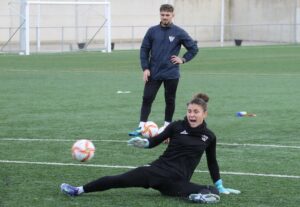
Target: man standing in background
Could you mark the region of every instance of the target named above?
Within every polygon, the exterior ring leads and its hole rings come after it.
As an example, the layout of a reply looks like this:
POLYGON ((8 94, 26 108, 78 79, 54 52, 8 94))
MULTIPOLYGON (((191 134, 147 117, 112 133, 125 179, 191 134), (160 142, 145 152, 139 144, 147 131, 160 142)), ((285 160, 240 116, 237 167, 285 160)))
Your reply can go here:
POLYGON ((140 122, 137 128, 128 134, 131 136, 139 136, 144 126, 147 121, 151 111, 152 104, 161 85, 163 82, 165 91, 164 94, 166 107, 165 108, 164 126, 167 126, 172 120, 175 109, 175 105, 176 93, 180 75, 179 68, 179 64, 183 64, 191 60, 198 52, 198 48, 196 42, 190 37, 186 31, 172 23, 172 20, 174 16, 174 7, 169 4, 163 4, 160 8, 160 24, 149 28, 143 40, 140 51, 140 59, 143 72, 143 80, 145 84, 144 88, 142 105, 140 115, 140 122), (183 45, 187 51, 182 58, 178 56, 183 45))

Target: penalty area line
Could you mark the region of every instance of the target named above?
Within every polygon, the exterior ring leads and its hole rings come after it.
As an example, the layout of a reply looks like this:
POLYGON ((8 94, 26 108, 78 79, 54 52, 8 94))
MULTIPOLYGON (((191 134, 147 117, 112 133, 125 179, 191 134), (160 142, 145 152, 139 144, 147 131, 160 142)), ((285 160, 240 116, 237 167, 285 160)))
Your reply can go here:
MULTIPOLYGON (((67 163, 47 162, 36 162, 26 161, 6 160, 0 160, 0 163, 17 164, 39 165, 43 165, 60 166, 74 166, 87 167, 106 168, 126 169, 132 169, 136 168, 136 166, 132 166, 110 165, 101 164, 103 165, 97 164, 85 164, 67 163)), ((281 178, 285 178, 300 179, 300 176, 294 175, 290 175, 270 174, 255 173, 235 172, 231 172, 221 171, 220 173, 224 175, 234 175, 247 176, 266 177, 281 178)), ((208 171, 195 170, 196 173, 208 173, 208 171)))

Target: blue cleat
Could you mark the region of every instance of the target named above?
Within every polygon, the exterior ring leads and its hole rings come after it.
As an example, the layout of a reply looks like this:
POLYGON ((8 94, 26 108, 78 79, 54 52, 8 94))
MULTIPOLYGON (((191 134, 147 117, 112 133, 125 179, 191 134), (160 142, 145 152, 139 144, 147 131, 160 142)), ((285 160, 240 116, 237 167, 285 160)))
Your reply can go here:
POLYGON ((61 192, 62 192, 67 195, 72 196, 77 196, 79 195, 78 190, 78 188, 65 183, 64 183, 60 185, 61 192))
POLYGON ((195 203, 210 204, 216 203, 220 201, 220 196, 215 194, 210 193, 208 194, 203 194, 199 193, 197 194, 190 194, 189 196, 189 200, 195 203))
POLYGON ((133 131, 128 133, 129 136, 135 136, 133 137, 137 136, 141 136, 142 129, 143 128, 139 127, 137 128, 133 131))

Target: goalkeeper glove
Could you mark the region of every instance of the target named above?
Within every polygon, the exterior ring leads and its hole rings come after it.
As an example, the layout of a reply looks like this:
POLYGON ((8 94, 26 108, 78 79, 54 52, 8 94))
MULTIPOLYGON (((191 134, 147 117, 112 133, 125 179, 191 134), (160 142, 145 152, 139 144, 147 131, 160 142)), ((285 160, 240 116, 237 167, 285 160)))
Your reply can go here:
POLYGON ((224 188, 223 184, 222 179, 219 179, 219 180, 215 182, 215 187, 218 189, 219 193, 228 194, 232 193, 235 194, 240 194, 240 191, 238 190, 233 189, 229 188, 224 188))
POLYGON ((149 143, 148 139, 143 139, 139 137, 134 137, 127 141, 127 144, 130 146, 132 146, 140 148, 147 148, 149 147, 149 143))

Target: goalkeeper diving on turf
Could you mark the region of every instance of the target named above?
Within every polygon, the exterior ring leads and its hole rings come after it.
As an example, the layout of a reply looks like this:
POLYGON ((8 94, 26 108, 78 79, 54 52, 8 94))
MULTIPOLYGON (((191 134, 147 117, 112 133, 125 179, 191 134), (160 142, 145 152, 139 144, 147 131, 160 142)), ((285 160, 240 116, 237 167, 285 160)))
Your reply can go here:
POLYGON ((128 145, 136 147, 149 149, 157 146, 170 137, 169 145, 159 158, 147 165, 139 167, 119 175, 109 176, 105 176, 79 187, 75 187, 65 183, 60 186, 62 192, 71 196, 77 196, 86 193, 109 190, 115 188, 123 188, 134 187, 151 188, 157 190, 163 195, 181 197, 189 201, 199 203, 216 203, 220 201, 220 193, 227 194, 239 194, 240 191, 229 188, 225 188, 220 175, 218 163, 216 157, 216 136, 211 130, 207 128, 205 120, 207 116, 207 105, 209 98, 206 94, 201 93, 194 96, 192 100, 187 105, 187 110, 186 115, 183 120, 176 121, 167 126, 163 132, 151 138, 146 139, 139 137, 132 138, 128 141, 128 145), (205 151, 206 154, 207 164, 210 175, 214 185, 200 185, 190 181, 195 170, 201 159, 205 151))

